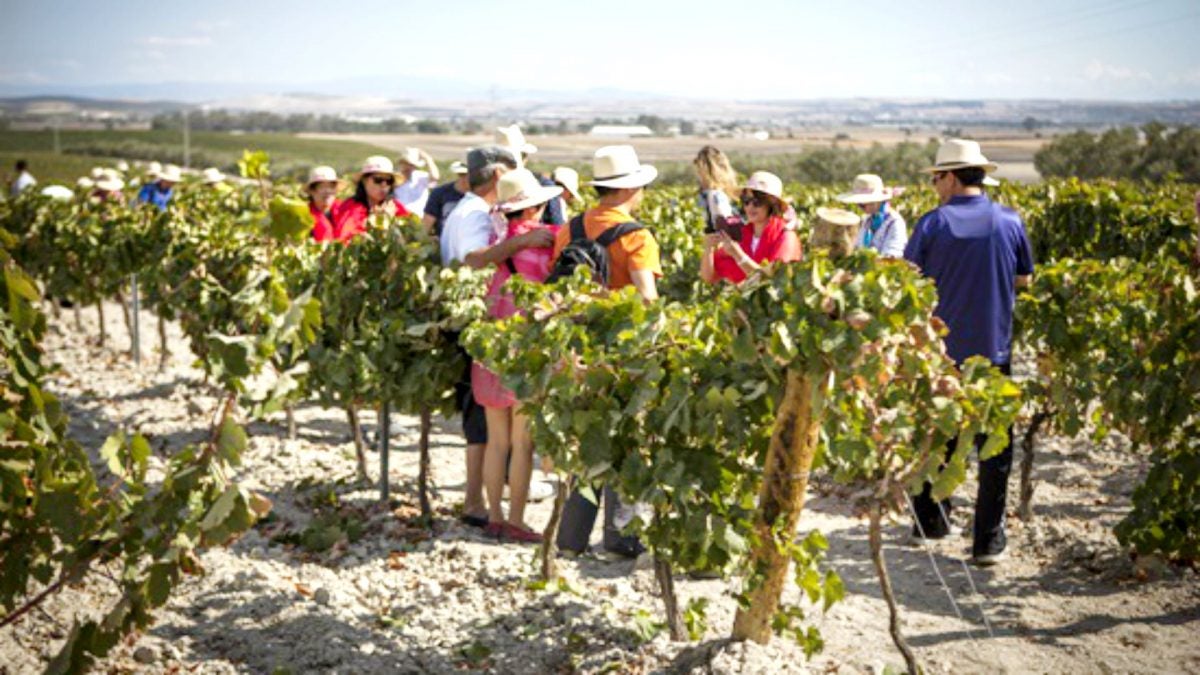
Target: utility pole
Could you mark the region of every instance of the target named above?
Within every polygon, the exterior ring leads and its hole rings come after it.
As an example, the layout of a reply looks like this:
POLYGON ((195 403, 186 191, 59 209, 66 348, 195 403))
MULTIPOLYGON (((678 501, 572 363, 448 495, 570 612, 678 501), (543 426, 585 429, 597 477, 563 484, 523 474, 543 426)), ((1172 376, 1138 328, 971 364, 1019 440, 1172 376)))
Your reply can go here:
POLYGON ((183 168, 190 168, 190 139, 189 116, 188 110, 185 107, 182 112, 183 153, 183 168))

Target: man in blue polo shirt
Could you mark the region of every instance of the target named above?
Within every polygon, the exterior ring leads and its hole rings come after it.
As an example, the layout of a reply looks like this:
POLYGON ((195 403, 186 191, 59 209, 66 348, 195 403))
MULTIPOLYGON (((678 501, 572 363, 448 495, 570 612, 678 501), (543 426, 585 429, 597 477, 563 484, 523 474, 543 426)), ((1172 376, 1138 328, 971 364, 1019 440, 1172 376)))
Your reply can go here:
POLYGON ((137 195, 137 203, 153 204, 160 210, 166 210, 168 204, 174 196, 173 188, 182 178, 181 171, 177 165, 168 164, 163 167, 161 171, 154 175, 155 181, 144 185, 137 195))
MULTIPOLYGON (((939 146, 935 166, 928 169, 942 205, 920 218, 903 255, 934 280, 939 298, 935 313, 950 329, 945 338, 947 353, 959 364, 972 356, 984 356, 1008 375, 1011 371, 1012 321, 1016 289, 1029 283, 1033 272, 1032 254, 1023 222, 1015 211, 991 202, 983 191, 984 179, 997 167, 982 154, 977 142, 953 139, 939 146)), ((1008 477, 1011 469, 1013 449, 1011 428, 1009 445, 999 454, 980 463, 971 560, 981 566, 994 565, 1002 559, 1007 544, 1004 527, 1008 477)), ((927 486, 914 502, 917 518, 913 535, 936 539, 946 537, 950 530, 927 486)), ((950 504, 947 499, 941 505, 948 519, 950 504)), ((982 440, 976 438, 977 451, 982 440)))

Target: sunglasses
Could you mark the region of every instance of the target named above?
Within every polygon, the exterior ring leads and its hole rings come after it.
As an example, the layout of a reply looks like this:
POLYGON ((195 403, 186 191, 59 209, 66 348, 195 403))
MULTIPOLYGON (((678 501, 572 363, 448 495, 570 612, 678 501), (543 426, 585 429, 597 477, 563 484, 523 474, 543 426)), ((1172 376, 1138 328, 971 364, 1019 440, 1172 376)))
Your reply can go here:
POLYGON ((742 195, 741 202, 743 206, 767 206, 769 202, 765 197, 751 193, 742 195))
POLYGON ((393 177, 377 176, 371 176, 369 179, 371 183, 378 185, 387 185, 389 186, 394 185, 395 181, 393 177))

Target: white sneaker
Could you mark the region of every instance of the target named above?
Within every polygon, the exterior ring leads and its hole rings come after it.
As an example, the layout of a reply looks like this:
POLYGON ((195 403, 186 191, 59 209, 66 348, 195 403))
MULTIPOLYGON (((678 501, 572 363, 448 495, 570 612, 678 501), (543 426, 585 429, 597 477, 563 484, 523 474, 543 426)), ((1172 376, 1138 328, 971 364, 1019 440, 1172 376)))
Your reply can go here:
POLYGON ((970 560, 971 564, 982 568, 994 566, 1008 559, 1008 555, 1007 548, 997 553, 991 554, 973 555, 970 560))
POLYGON ((540 502, 555 496, 556 489, 554 484, 549 482, 537 480, 533 480, 530 484, 528 492, 528 501, 535 502, 540 502))

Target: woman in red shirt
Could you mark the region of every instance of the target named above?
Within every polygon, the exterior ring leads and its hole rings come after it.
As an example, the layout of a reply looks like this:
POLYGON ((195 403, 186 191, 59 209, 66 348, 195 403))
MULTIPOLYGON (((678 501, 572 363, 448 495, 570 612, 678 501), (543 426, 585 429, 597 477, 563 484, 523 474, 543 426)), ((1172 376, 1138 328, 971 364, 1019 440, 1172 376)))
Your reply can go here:
POLYGON ((700 276, 706 283, 716 283, 722 279, 738 284, 769 262, 793 262, 801 259, 802 253, 799 240, 795 232, 787 227, 784 218, 788 208, 782 197, 782 180, 768 172, 760 171, 752 174, 743 187, 740 201, 747 221, 739 228, 729 229, 706 235, 701 260, 700 276))
POLYGON ((391 195, 398 179, 391 160, 383 156, 371 156, 366 159, 360 172, 355 176, 356 189, 353 197, 338 204, 333 213, 334 240, 345 242, 365 231, 367 218, 371 215, 382 213, 397 217, 410 215, 404 206, 391 195))
POLYGON ((308 197, 310 212, 314 219, 314 226, 312 232, 312 236, 315 241, 321 242, 334 241, 333 214, 340 204, 336 197, 340 182, 334 169, 328 166, 316 166, 310 172, 303 191, 308 197))

